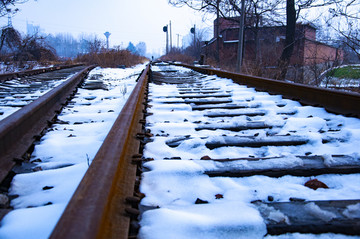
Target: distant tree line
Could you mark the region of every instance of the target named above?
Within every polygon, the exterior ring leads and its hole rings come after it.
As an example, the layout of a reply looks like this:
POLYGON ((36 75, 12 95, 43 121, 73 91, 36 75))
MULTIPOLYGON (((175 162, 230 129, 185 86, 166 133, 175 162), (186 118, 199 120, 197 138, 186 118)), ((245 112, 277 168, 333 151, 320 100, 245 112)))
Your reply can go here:
POLYGON ((104 67, 127 67, 148 61, 144 56, 146 52, 146 44, 143 42, 138 43, 136 46, 130 41, 127 48, 123 49, 119 46, 109 49, 106 48, 104 42, 95 36, 90 36, 82 35, 79 40, 75 39, 71 34, 62 34, 43 36, 38 36, 41 34, 35 34, 31 36, 23 36, 10 25, 1 29, 0 42, 0 61, 5 65, 1 68, 3 72, 14 71, 21 69, 31 69, 39 63, 42 65, 55 64, 66 62, 75 62, 87 64, 95 64, 104 67))
MULTIPOLYGON (((0 44, 0 56, 2 61, 53 61, 59 59, 73 59, 81 55, 91 53, 98 53, 106 51, 105 45, 105 41, 100 39, 95 35, 87 35, 83 34, 77 39, 68 33, 62 33, 54 35, 47 35, 36 33, 30 36, 28 35, 23 36, 15 29, 11 26, 7 26, 1 29, 0 44)), ((142 41, 135 46, 131 41, 125 50, 127 50, 136 55, 143 56, 146 54, 146 44, 142 41)), ((121 49, 120 45, 113 48, 116 49, 121 49)))
MULTIPOLYGON (((99 52, 106 51, 106 47, 105 40, 99 38, 95 35, 89 35, 83 34, 77 39, 68 33, 61 33, 54 35, 49 35, 45 37, 45 41, 49 44, 48 45, 55 49, 57 55, 61 58, 71 58, 71 59, 76 57, 80 54, 86 54, 92 52, 99 52)), ((146 44, 143 42, 138 43, 136 46, 130 41, 127 48, 131 53, 136 54, 143 57, 146 53, 146 44)), ((120 49, 120 46, 115 46, 114 49, 120 49)))

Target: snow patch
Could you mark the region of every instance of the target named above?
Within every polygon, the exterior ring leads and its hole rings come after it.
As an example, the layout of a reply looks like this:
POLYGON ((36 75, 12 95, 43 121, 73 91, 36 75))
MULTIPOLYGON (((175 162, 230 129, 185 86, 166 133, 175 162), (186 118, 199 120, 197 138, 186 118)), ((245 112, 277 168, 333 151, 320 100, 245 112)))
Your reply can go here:
POLYGON ((313 202, 309 203, 304 206, 305 211, 311 215, 326 222, 329 222, 337 217, 336 216, 333 212, 332 214, 332 212, 321 209, 320 207, 313 202))
POLYGON ((200 239, 218 239, 220 234, 224 238, 249 239, 247 238, 258 239, 263 238, 266 233, 266 227, 264 222, 258 211, 252 207, 240 202, 231 202, 233 203, 202 204, 173 208, 163 208, 151 210, 144 212, 140 224, 141 226, 139 234, 139 238, 146 239, 168 238, 181 239, 195 238, 200 239))
POLYGON ((288 225, 290 225, 291 224, 289 219, 285 214, 271 206, 262 203, 258 208, 263 216, 268 220, 274 221, 278 223, 284 223, 288 225))
POLYGON ((324 165, 328 167, 330 167, 336 162, 333 158, 332 155, 327 154, 323 154, 325 155, 322 155, 324 161, 324 165))
POLYGON ((344 215, 349 218, 351 219, 360 218, 360 203, 358 203, 356 204, 347 206, 347 208, 343 211, 343 215, 344 215))

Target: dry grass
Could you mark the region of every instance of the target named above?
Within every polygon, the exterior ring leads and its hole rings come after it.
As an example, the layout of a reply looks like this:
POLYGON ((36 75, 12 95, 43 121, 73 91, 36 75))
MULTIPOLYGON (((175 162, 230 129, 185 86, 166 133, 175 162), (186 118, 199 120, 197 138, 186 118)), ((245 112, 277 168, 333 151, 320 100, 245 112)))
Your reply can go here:
POLYGON ((94 64, 98 65, 102 67, 118 67, 123 66, 130 67, 148 61, 148 59, 144 57, 132 54, 132 53, 126 50, 109 50, 111 51, 106 51, 98 53, 90 53, 78 56, 78 57, 74 59, 75 64, 76 63, 83 63, 88 65, 92 65, 94 64))
MULTIPOLYGON (((217 62, 214 56, 208 55, 205 59, 205 65, 209 65, 216 68, 227 71, 232 72, 237 72, 236 61, 233 61, 234 57, 228 57, 228 55, 222 55, 221 57, 222 61, 217 62)), ((245 74, 262 77, 273 77, 272 71, 270 72, 261 64, 256 64, 255 62, 247 61, 243 61, 242 73, 245 74)), ((165 61, 176 61, 188 64, 193 64, 195 60, 199 60, 193 57, 186 54, 187 53, 182 53, 178 51, 173 51, 168 54, 161 57, 160 60, 165 61)))
POLYGON ((161 57, 160 56, 160 60, 165 61, 176 61, 188 64, 192 64, 195 60, 195 58, 191 56, 182 53, 176 52, 170 52, 170 53, 161 57))

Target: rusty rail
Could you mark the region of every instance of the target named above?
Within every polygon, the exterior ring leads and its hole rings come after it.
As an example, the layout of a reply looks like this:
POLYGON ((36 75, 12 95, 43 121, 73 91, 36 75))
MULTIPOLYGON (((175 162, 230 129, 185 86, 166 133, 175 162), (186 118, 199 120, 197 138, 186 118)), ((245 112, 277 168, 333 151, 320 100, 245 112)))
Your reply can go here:
MULTIPOLYGON (((140 122, 142 122, 144 109, 144 101, 150 66, 148 65, 141 75, 137 84, 128 100, 90 166, 55 228, 50 238, 127 238, 129 234, 130 222, 130 218, 128 214, 131 205, 126 203, 126 198, 133 196, 136 179, 137 166, 133 162, 134 157, 139 157, 139 150, 141 146, 138 136, 142 129, 140 122)), ((208 74, 216 74, 221 77, 233 78, 236 82, 238 77, 240 82, 254 86, 258 89, 262 89, 267 88, 270 84, 270 92, 277 92, 279 89, 283 95, 287 92, 296 92, 289 97, 303 97, 302 94, 296 94, 297 90, 288 90, 287 87, 292 86, 297 87, 298 84, 292 84, 259 78, 218 71, 200 68, 190 67, 195 70, 208 74), (274 86, 271 86, 274 81, 274 86)), ((358 114, 358 111, 352 109, 346 108, 346 113, 358 114)), ((310 99, 312 104, 317 101, 316 96, 314 100, 310 99)), ((303 86, 301 87, 310 88, 319 89, 312 87, 303 86)))
POLYGON ((323 107, 330 112, 356 117, 360 118, 360 94, 321 88, 302 84, 285 82, 281 81, 241 74, 234 73, 215 69, 198 67, 184 64, 173 63, 174 65, 186 67, 204 74, 212 75, 216 75, 220 77, 228 78, 234 80, 234 82, 254 87, 258 90, 262 91, 266 91, 273 94, 280 94, 287 98, 298 101, 303 104, 323 107))
POLYGON ((28 70, 16 72, 0 74, 0 82, 4 82, 12 79, 27 76, 34 75, 57 70, 70 68, 83 65, 84 64, 75 64, 71 65, 66 65, 56 66, 44 68, 36 69, 32 70, 28 70))
POLYGON ((55 111, 60 110, 67 97, 71 94, 84 77, 94 66, 90 66, 78 73, 62 84, 26 106, 15 112, 1 121, 0 122, 0 183, 6 177, 11 169, 15 164, 15 159, 21 160, 23 155, 25 154, 34 141, 34 136, 40 134, 47 125, 49 120, 50 120, 56 115, 55 111))
MULTIPOLYGON (((155 142, 158 137, 162 138, 167 137, 165 145, 175 148, 187 140, 186 146, 196 145, 196 151, 192 151, 193 156, 187 156, 200 163, 205 161, 216 162, 217 166, 204 170, 203 174, 213 177, 246 177, 256 175, 263 175, 271 177, 281 177, 287 175, 305 176, 312 177, 321 174, 333 174, 356 173, 360 172, 360 164, 352 155, 331 155, 334 162, 344 162, 344 164, 330 165, 326 162, 327 155, 315 155, 309 150, 310 154, 293 151, 297 159, 302 161, 298 166, 288 167, 279 162, 270 167, 265 163, 267 159, 276 161, 282 157, 263 158, 250 155, 245 158, 232 158, 231 154, 224 154, 222 159, 212 159, 207 155, 202 157, 196 152, 203 152, 198 140, 202 140, 205 147, 210 150, 217 147, 230 147, 226 149, 232 151, 231 146, 241 147, 257 147, 253 154, 261 153, 263 146, 279 147, 280 152, 283 145, 292 145, 295 149, 297 144, 308 144, 308 139, 303 138, 294 131, 288 130, 293 134, 282 132, 283 127, 296 112, 289 110, 276 111, 273 107, 274 113, 281 115, 282 123, 267 122, 273 114, 271 113, 264 117, 248 118, 246 111, 251 114, 255 112, 252 107, 258 107, 255 111, 268 110, 261 105, 261 100, 256 98, 257 93, 254 93, 254 98, 243 104, 239 100, 222 93, 231 90, 232 86, 221 86, 217 84, 218 77, 214 77, 202 79, 201 75, 190 72, 183 72, 174 68, 160 68, 154 72, 151 87, 156 87, 161 93, 161 84, 169 85, 173 84, 177 86, 177 93, 172 96, 154 94, 149 101, 156 99, 157 103, 170 106, 174 103, 186 104, 193 110, 225 109, 226 113, 220 111, 203 113, 200 121, 192 120, 196 131, 220 129, 224 131, 214 133, 215 138, 201 137, 209 134, 205 131, 199 135, 192 135, 189 126, 189 131, 183 130, 183 133, 177 133, 173 135, 164 128, 161 134, 157 133, 165 120, 156 120, 148 125, 148 130, 154 129, 150 142, 155 142), (238 122, 239 118, 228 119, 228 117, 241 117, 246 115, 246 122, 233 125, 234 120, 238 122), (218 104, 217 99, 228 99, 229 96, 229 104, 218 104), (244 162, 249 168, 227 162, 244 162), (212 115, 218 117, 215 124, 212 119, 204 119, 212 115), (262 130, 267 133, 265 137, 257 137, 261 132, 256 129, 262 130), (244 134, 233 136, 228 135, 244 130, 244 134), (242 109, 237 111, 240 115, 230 111, 235 108, 242 109), (251 167, 252 163, 256 162, 257 166, 251 167), (199 95, 205 99, 199 100, 199 95), (272 131, 276 127, 280 128, 272 131)), ((347 217, 344 212, 352 205, 356 205, 360 200, 343 200, 309 201, 305 199, 290 197, 288 202, 277 202, 273 196, 266 198, 256 196, 252 202, 263 218, 267 228, 267 235, 282 234, 291 232, 310 233, 338 233, 352 235, 359 235, 360 223, 357 217, 347 217), (322 211, 331 213, 334 217, 328 220, 320 219, 313 209, 307 211, 307 207, 316 207, 322 211), (282 214, 284 220, 274 220, 271 214, 273 209, 282 214)), ((331 127, 331 122, 328 129, 324 129, 320 134, 318 147, 325 146, 327 140, 324 136, 334 130, 339 130, 339 136, 343 131, 331 127)), ((180 157, 167 158, 159 156, 154 163, 163 160, 170 164, 182 158, 182 153, 176 153, 180 157)), ((166 121, 174 128, 184 129, 182 120, 166 121)), ((163 115, 172 108, 163 107, 163 109, 152 110, 154 117, 163 115)), ((142 208, 158 210, 152 205, 158 205, 155 200, 150 204, 143 202, 142 208)), ((196 201, 194 197, 193 204, 214 203, 198 197, 196 201)), ((338 141, 340 154, 342 147, 340 137, 335 136, 334 143, 338 141)), ((153 230, 162 230, 157 222, 149 227, 153 230)), ((183 208, 173 205, 176 211, 181 212, 183 208)), ((208 228, 202 228, 198 225, 199 231, 207 232, 208 228)), ((252 184, 248 189, 255 190, 258 186, 252 184)), ((315 189, 308 183, 315 180, 311 180, 303 185, 315 189)), ((279 101, 277 106, 286 105, 286 102, 279 101)), ((151 192, 145 189, 146 196, 151 197, 151 192)), ((187 193, 177 196, 182 199, 186 198, 187 193)), ((145 178, 145 184, 152 183, 145 178)), ((148 234, 148 230, 144 229, 143 234, 148 234)), ((172 237, 169 232, 165 237, 172 237)), ((173 175, 170 169, 168 176, 173 175)), ((165 221, 162 227, 168 226, 165 221)), ((248 98, 245 93, 244 100, 248 98)), ((290 84, 287 88, 293 88, 290 84)), ((224 197, 220 193, 219 198, 224 197)), ((244 78, 240 74, 239 78, 244 78)), ((250 77, 255 82, 257 80, 250 77)), ((169 192, 172 188, 168 187, 169 192)))
POLYGON ((143 103, 150 65, 148 65, 140 77, 137 84, 128 100, 115 122, 110 132, 95 157, 89 168, 68 205, 53 232, 51 238, 117 238, 127 238, 129 233, 130 219, 125 210, 131 206, 125 203, 125 198, 133 196, 136 177, 136 172, 137 166, 131 163, 131 159, 139 152, 140 142, 135 135, 141 131, 142 127, 140 121, 143 117, 143 111, 144 107, 143 103))

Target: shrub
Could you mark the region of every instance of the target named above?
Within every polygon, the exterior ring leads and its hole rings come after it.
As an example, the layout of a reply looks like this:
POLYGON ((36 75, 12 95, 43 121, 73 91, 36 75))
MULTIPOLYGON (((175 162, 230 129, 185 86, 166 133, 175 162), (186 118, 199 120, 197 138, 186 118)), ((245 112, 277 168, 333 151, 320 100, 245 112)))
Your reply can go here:
POLYGON ((161 57, 160 56, 160 60, 165 61, 176 61, 184 63, 191 64, 195 61, 195 58, 192 56, 191 56, 188 54, 183 53, 180 49, 174 48, 168 54, 161 57))
POLYGON ((336 68, 329 71, 326 75, 328 77, 342 78, 349 79, 360 79, 360 67, 349 66, 345 66, 347 67, 336 68))
POLYGON ((146 62, 148 59, 144 57, 137 55, 131 53, 130 51, 126 50, 120 50, 112 49, 112 50, 96 53, 94 52, 77 56, 74 60, 74 62, 83 63, 90 65, 96 64, 102 67, 119 67, 124 65, 128 67, 138 64, 146 62))

